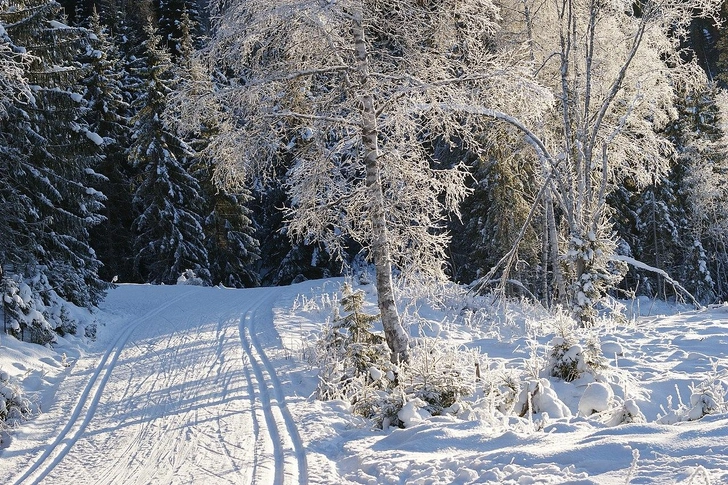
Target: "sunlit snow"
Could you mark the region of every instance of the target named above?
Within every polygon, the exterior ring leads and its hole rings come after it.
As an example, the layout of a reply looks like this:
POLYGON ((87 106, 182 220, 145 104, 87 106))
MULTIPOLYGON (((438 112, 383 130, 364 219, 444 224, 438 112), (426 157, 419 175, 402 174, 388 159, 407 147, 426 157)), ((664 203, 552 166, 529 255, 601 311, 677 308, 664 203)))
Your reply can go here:
MULTIPOLYGON (((76 337, 59 338, 53 349, 19 342, 0 334, 0 378, 18 383, 40 412, 0 434, 0 483, 85 483, 384 484, 550 483, 555 484, 728 483, 728 416, 725 402, 728 379, 728 305, 677 313, 675 307, 648 300, 628 301, 630 309, 648 315, 620 324, 609 322, 590 333, 601 342, 609 366, 598 379, 580 379, 570 382, 535 374, 526 385, 543 411, 523 416, 498 414, 486 397, 484 386, 497 370, 525 371, 538 360, 559 331, 543 314, 522 304, 504 308, 442 306, 447 311, 418 306, 419 324, 410 329, 418 339, 438 334, 438 343, 477 350, 483 378, 474 383, 475 392, 441 416, 431 416, 415 398, 400 411, 405 427, 381 429, 353 413, 346 401, 316 401, 313 396, 318 380, 311 358, 317 336, 337 308, 341 279, 306 282, 287 287, 236 290, 185 285, 170 286, 122 285, 110 292, 100 311, 91 317, 99 322, 97 341, 87 343, 76 337)), ((375 301, 372 286, 364 285, 370 303, 375 301)), ((370 368, 372 378, 383 378, 380 369, 370 368)))

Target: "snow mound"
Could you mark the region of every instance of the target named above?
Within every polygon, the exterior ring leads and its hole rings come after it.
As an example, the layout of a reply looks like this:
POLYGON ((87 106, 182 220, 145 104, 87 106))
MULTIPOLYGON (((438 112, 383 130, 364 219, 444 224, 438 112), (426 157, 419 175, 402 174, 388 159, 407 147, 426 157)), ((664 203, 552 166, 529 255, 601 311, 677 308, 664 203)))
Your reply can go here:
POLYGON ((587 416, 608 410, 612 405, 614 398, 614 394, 612 388, 609 384, 598 382, 593 382, 588 384, 579 402, 578 406, 579 414, 583 416, 587 416))

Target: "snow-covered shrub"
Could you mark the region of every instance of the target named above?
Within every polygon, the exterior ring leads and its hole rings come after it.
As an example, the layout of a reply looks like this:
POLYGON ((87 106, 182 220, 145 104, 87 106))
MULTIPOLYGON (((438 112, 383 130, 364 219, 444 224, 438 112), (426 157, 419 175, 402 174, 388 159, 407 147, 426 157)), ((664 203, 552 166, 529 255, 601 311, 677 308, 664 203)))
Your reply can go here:
POLYGON ((44 275, 40 274, 35 277, 25 280, 17 275, 11 277, 3 278, 3 308, 11 334, 17 338, 27 341, 44 345, 55 341, 54 328, 48 320, 46 302, 59 299, 50 287, 44 275))
POLYGON ((421 339, 412 349, 409 363, 401 365, 395 381, 383 376, 387 385, 375 388, 376 382, 369 373, 368 384, 360 382, 357 395, 349 395, 355 413, 371 419, 381 427, 396 426, 406 427, 420 421, 426 417, 450 413, 456 414, 465 407, 460 400, 473 394, 475 379, 475 369, 473 353, 450 346, 444 346, 435 339, 421 339))
POLYGON ((390 361, 390 350, 382 336, 372 331, 372 325, 380 317, 364 312, 364 291, 356 291, 347 283, 342 286, 341 306, 344 314, 335 313, 332 324, 325 331, 318 343, 317 362, 320 368, 317 396, 321 399, 344 399, 350 402, 355 413, 372 420, 380 426, 404 426, 415 414, 405 412, 406 420, 401 419, 400 412, 405 405, 418 406, 418 415, 436 415, 444 413, 463 396, 471 394, 475 380, 475 359, 473 353, 464 351, 451 346, 443 346, 439 340, 430 338, 421 338, 412 349, 408 363, 397 366, 390 361))
POLYGON ((517 402, 515 406, 515 412, 522 417, 531 414, 536 414, 547 413, 549 417, 554 418, 571 417, 571 411, 560 399, 556 393, 552 388, 548 379, 540 378, 542 379, 532 379, 526 382, 521 391, 517 402))
POLYGON ((403 405, 401 407, 397 413, 397 418, 404 428, 413 426, 432 415, 427 409, 431 406, 428 403, 419 398, 416 397, 409 400, 403 405))
POLYGON ((611 385, 600 382, 593 382, 588 384, 581 397, 578 406, 579 414, 583 416, 589 416, 595 413, 600 413, 607 410, 612 406, 614 399, 614 395, 611 385))
POLYGON ((385 429, 391 426, 403 426, 402 422, 399 418, 399 413, 407 401, 407 398, 400 388, 396 388, 388 390, 381 390, 375 389, 369 386, 362 386, 359 395, 354 396, 352 410, 355 414, 359 415, 371 420, 379 427, 385 429))
MULTIPOLYGON (((521 393, 523 387, 520 379, 513 371, 509 371, 503 368, 492 370, 487 367, 485 372, 481 372, 481 380, 483 400, 492 410, 496 410, 503 415, 509 415, 513 413, 518 405, 521 393)), ((517 414, 523 410, 519 408, 517 414)))
POLYGON ((476 358, 472 352, 463 350, 451 345, 447 345, 436 338, 423 338, 412 348, 409 363, 402 365, 399 379, 399 383, 406 395, 420 399, 426 403, 425 409, 432 415, 438 415, 454 404, 464 396, 470 396, 474 391, 476 358))
POLYGON ((292 303, 291 312, 308 314, 312 317, 317 317, 324 313, 330 313, 332 310, 338 317, 338 304, 340 303, 337 295, 326 292, 318 294, 313 293, 310 297, 304 294, 298 294, 292 303))
POLYGON ((21 387, 14 382, 6 371, 0 369, 0 428, 16 426, 19 422, 29 417, 32 411, 32 406, 30 400, 25 397, 21 387))
POLYGON ((645 423, 646 419, 636 402, 632 399, 627 399, 619 405, 608 410, 605 414, 606 418, 603 423, 609 426, 616 426, 621 424, 638 423, 645 423))
POLYGON ((673 408, 672 397, 668 395, 668 406, 667 410, 663 407, 663 415, 659 416, 656 422, 663 424, 672 424, 683 421, 692 421, 700 419, 705 415, 728 412, 728 389, 724 382, 725 376, 721 377, 714 371, 713 375, 696 385, 692 383, 689 387, 690 393, 690 398, 688 403, 684 403, 678 391, 677 395, 678 399, 678 406, 673 408))
POLYGON ((696 420, 701 418, 706 415, 725 411, 728 407, 725 402, 726 390, 721 384, 715 382, 709 383, 704 383, 698 386, 691 385, 690 408, 687 415, 688 420, 696 420))
POLYGON ((204 286, 205 284, 204 280, 198 276, 195 270, 190 269, 186 269, 178 278, 176 284, 179 285, 185 285, 204 286))
POLYGON ((603 356, 599 344, 594 340, 590 340, 584 345, 580 344, 571 334, 554 337, 550 343, 549 360, 548 365, 549 375, 570 382, 575 380, 587 373, 594 375, 606 368, 606 360, 603 356))

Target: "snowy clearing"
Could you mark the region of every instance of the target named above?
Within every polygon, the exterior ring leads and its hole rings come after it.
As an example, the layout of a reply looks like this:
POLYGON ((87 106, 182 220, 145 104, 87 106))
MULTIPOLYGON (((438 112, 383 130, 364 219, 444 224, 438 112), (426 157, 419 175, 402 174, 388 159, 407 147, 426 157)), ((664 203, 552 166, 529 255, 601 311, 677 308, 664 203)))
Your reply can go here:
MULTIPOLYGON (((63 337, 53 349, 20 343, 3 334, 0 341, 0 371, 6 371, 43 412, 2 435, 0 483, 201 483, 312 484, 371 483, 505 483, 604 484, 675 483, 728 483, 728 422, 725 403, 728 378, 728 305, 680 313, 659 304, 658 308, 668 315, 644 317, 594 332, 610 365, 609 389, 583 379, 568 383, 550 377, 547 385, 568 409, 562 419, 540 414, 494 420, 477 382, 475 395, 465 399, 471 412, 420 418, 406 428, 377 429, 368 421, 352 414, 344 401, 317 401, 312 398, 319 378, 309 359, 322 326, 331 318, 343 279, 306 282, 288 287, 236 290, 190 286, 123 285, 110 292, 99 313, 98 340, 90 343, 63 337), (644 422, 610 426, 605 411, 585 417, 578 410, 601 405, 604 399, 632 403, 644 416, 644 422)), ((412 333, 436 335, 443 344, 478 349, 486 381, 488 369, 525 369, 556 335, 546 322, 521 307, 500 313, 501 321, 462 318, 461 309, 420 307, 417 315, 426 324, 412 333)), ((368 300, 374 301, 371 286, 364 286, 368 300)))

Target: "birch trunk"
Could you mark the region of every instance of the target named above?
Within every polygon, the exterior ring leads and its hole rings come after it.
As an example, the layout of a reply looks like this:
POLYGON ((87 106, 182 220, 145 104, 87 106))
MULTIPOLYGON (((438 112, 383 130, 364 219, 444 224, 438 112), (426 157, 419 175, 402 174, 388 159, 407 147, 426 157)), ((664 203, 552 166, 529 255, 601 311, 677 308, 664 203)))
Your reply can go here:
POLYGON ((566 295, 566 285, 561 268, 558 234, 555 217, 553 195, 550 189, 545 194, 546 215, 548 236, 553 278, 552 283, 556 293, 554 300, 562 303, 566 295))
POLYGON ((402 325, 395 301, 392 277, 392 263, 388 243, 388 233, 385 214, 385 205, 380 173, 378 151, 378 133, 375 103, 370 90, 367 53, 361 12, 357 12, 354 16, 352 33, 354 37, 358 72, 361 84, 361 118, 362 140, 366 173, 366 183, 370 207, 369 214, 372 226, 371 256, 375 267, 379 309, 387 344, 392 352, 391 359, 393 363, 408 362, 408 337, 402 325))

